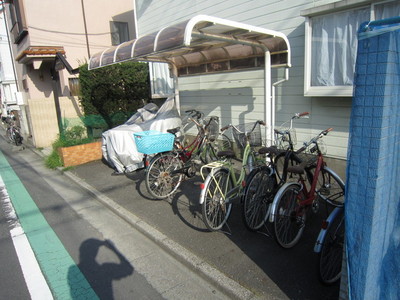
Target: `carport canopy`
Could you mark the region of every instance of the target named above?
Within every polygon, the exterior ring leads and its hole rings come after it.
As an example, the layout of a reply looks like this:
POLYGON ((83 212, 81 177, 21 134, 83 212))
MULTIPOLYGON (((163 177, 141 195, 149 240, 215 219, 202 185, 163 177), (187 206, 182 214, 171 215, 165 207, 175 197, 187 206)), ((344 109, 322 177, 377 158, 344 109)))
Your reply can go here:
MULTIPOLYGON (((273 88, 278 84, 288 79, 288 69, 291 65, 290 45, 288 39, 283 33, 246 24, 205 15, 197 15, 188 20, 175 25, 165 27, 158 31, 104 50, 91 57, 88 66, 89 70, 127 61, 139 61, 168 63, 171 67, 172 73, 175 80, 175 99, 178 109, 180 105, 179 94, 177 87, 177 79, 181 69, 226 61, 231 61, 249 58, 264 58, 265 114, 266 128, 265 137, 267 141, 272 141, 274 135, 273 131, 275 122, 275 94, 273 88), (271 84, 271 67, 285 68, 285 78, 271 84)), ((261 63, 253 67, 262 67, 261 63)))
POLYGON ((92 56, 89 63, 89 70, 121 62, 133 60, 137 61, 162 62, 171 64, 178 68, 222 61, 264 56, 266 52, 270 53, 271 67, 290 67, 290 45, 285 35, 279 32, 232 21, 204 15, 199 15, 175 25, 165 27, 158 31, 104 50, 92 56))

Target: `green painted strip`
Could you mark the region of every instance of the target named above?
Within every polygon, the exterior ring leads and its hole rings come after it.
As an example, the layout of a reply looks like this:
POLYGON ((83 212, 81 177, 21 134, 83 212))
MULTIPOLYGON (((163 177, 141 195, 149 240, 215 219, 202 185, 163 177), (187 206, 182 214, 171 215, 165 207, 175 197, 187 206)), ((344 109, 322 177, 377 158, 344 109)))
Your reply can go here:
POLYGON ((1 151, 0 152, 0 172, 17 215, 34 252, 55 299, 98 299, 97 296, 55 233, 49 225, 31 197, 1 151))

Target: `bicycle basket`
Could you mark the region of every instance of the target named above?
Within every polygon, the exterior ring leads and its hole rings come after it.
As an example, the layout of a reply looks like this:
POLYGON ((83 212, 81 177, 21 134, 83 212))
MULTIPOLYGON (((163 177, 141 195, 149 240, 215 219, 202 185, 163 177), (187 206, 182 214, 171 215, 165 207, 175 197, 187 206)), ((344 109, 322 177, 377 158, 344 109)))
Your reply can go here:
POLYGON ((149 130, 151 131, 146 131, 134 133, 134 137, 137 149, 138 152, 146 154, 151 154, 169 151, 173 149, 174 141, 175 136, 170 133, 164 133, 153 130, 149 130))
MULTIPOLYGON (((316 146, 315 144, 311 144, 304 152, 300 154, 302 161, 307 161, 307 165, 310 166, 317 162, 317 155, 316 146)), ((316 142, 318 143, 318 147, 320 151, 323 156, 326 154, 326 147, 324 141, 321 139, 320 139, 316 142)))
POLYGON ((209 134, 209 138, 212 140, 217 138, 219 134, 219 118, 215 116, 211 116, 213 117, 208 117, 204 119, 204 123, 206 126, 206 130, 207 130, 209 134))
POLYGON ((247 124, 243 124, 236 126, 241 132, 245 132, 245 133, 241 133, 236 131, 237 130, 233 130, 233 134, 235 141, 240 148, 244 148, 246 147, 246 132, 247 132, 247 136, 250 144, 250 146, 255 147, 261 146, 262 144, 261 131, 260 124, 257 123, 253 131, 249 132, 253 128, 254 124, 255 123, 245 123, 247 124))

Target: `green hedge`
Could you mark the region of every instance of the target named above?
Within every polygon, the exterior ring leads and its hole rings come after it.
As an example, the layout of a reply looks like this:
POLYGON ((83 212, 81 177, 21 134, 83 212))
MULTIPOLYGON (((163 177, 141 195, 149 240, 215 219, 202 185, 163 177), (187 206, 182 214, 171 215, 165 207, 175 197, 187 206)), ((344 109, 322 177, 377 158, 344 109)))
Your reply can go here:
POLYGON ((89 71, 86 63, 80 67, 79 79, 81 90, 81 104, 83 108, 85 117, 81 118, 83 122, 87 127, 107 129, 112 128, 125 122, 129 117, 150 100, 150 85, 148 64, 139 62, 126 62, 109 66, 102 68, 89 71))

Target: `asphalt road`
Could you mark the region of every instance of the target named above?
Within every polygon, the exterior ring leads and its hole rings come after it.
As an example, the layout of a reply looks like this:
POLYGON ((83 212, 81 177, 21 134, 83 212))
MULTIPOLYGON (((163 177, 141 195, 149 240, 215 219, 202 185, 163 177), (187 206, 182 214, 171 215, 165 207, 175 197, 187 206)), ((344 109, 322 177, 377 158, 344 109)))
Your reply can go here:
MULTIPOLYGON (((232 298, 219 291, 218 287, 187 267, 107 207, 102 204, 93 194, 57 170, 50 170, 44 167, 43 158, 30 150, 8 144, 0 136, 1 163, 0 173, 5 179, 6 186, 10 191, 10 196, 44 274, 55 298, 60 299, 77 299, 84 297, 90 288, 102 299, 227 299, 232 298), (83 278, 91 285, 87 290, 81 289, 83 278), (84 277, 76 276, 81 272, 84 277)), ((0 299, 29 299, 17 258, 7 231, 8 226, 5 216, 1 213, 1 248, 2 270, 0 277, 1 286, 0 299)))
POLYGON ((328 287, 324 286, 319 283, 316 270, 317 262, 317 257, 313 250, 314 243, 318 233, 321 220, 320 215, 312 215, 308 220, 307 226, 301 241, 293 249, 283 249, 277 245, 271 234, 271 228, 264 228, 263 232, 255 233, 246 230, 241 219, 239 202, 235 204, 227 226, 220 232, 208 232, 201 218, 201 208, 198 204, 200 189, 201 177, 195 177, 183 183, 175 196, 167 200, 154 200, 150 198, 145 187, 143 170, 121 176, 111 176, 112 170, 101 161, 97 161, 76 167, 69 171, 82 181, 109 198, 115 203, 166 236, 172 241, 182 246, 191 253, 246 288, 250 290, 263 299, 338 299, 339 291, 339 285, 328 287))

